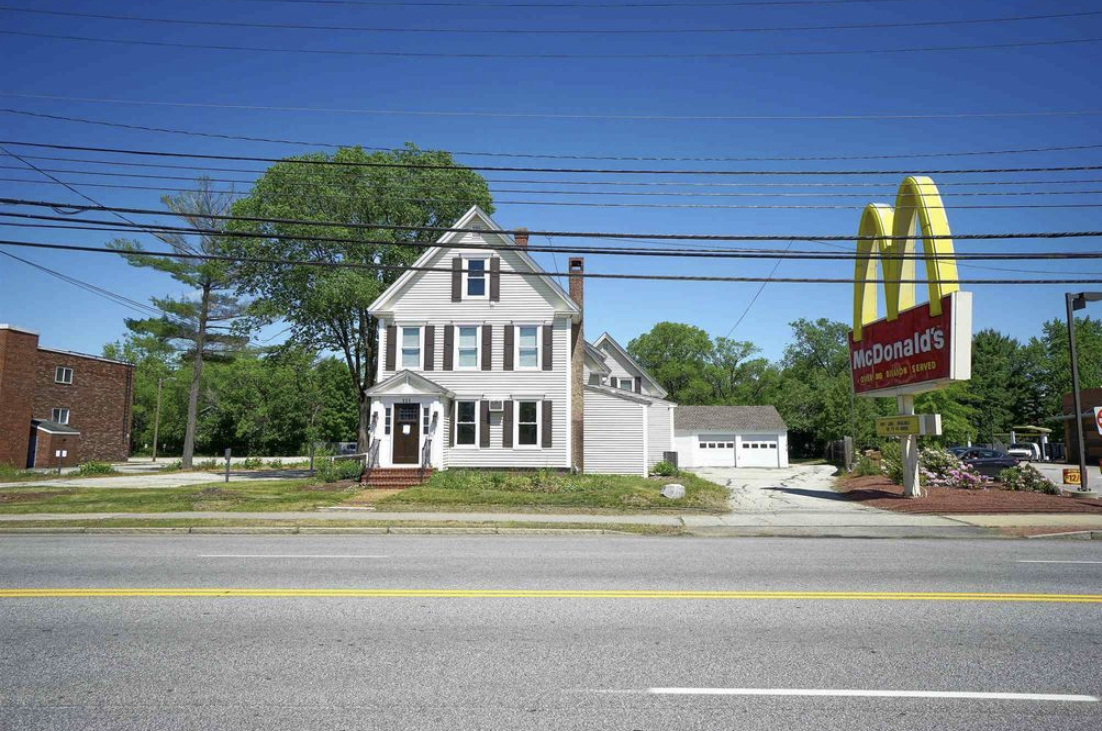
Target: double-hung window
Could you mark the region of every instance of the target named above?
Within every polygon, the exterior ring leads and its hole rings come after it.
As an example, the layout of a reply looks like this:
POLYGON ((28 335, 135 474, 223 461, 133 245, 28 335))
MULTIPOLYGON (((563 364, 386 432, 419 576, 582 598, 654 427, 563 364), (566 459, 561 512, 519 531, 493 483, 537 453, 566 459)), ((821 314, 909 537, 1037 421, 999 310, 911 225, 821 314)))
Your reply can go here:
POLYGON ((479 358, 479 342, 480 328, 476 326, 458 326, 457 349, 457 363, 459 369, 468 369, 475 370, 480 367, 479 358))
POLYGON ((60 424, 68 424, 69 420, 70 410, 67 408, 53 408, 51 412, 51 420, 60 424))
POLYGON ((73 372, 72 368, 61 366, 55 368, 55 383, 70 385, 73 381, 73 372))
POLYGON ((412 368, 417 369, 421 368, 421 327, 401 327, 401 366, 404 368, 412 368))
POLYGON ((540 368, 540 330, 539 326, 519 326, 517 330, 517 369, 534 370, 540 368))
POLYGON ((465 298, 473 299, 488 298, 486 277, 487 258, 465 258, 464 263, 465 275, 464 290, 465 298))
POLYGON ((521 446, 538 446, 540 434, 540 401, 518 401, 517 406, 517 434, 516 445, 521 446))
POLYGON ((455 430, 457 446, 474 446, 478 445, 477 401, 456 401, 456 423, 455 430))

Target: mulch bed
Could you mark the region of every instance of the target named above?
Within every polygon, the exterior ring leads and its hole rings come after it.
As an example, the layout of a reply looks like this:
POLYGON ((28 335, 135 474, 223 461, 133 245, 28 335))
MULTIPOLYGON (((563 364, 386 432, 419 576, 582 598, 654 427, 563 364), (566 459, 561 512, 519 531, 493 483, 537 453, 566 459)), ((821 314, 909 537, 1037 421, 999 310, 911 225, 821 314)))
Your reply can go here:
POLYGON ((983 490, 971 490, 948 488, 928 488, 926 496, 917 500, 902 497, 902 487, 894 484, 884 476, 848 477, 836 489, 851 499, 872 507, 914 514, 980 514, 1003 513, 1073 513, 1102 514, 1102 500, 1086 500, 1064 496, 1047 495, 1042 493, 1007 491, 996 485, 983 490))

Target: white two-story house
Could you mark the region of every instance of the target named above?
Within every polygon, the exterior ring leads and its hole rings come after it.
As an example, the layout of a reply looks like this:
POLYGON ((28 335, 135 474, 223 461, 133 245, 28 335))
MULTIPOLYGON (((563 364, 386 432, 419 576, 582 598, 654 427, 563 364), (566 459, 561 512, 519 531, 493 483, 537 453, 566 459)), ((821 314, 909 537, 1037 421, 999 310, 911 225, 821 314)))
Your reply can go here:
POLYGON ((592 345, 583 338, 584 262, 579 257, 568 260, 569 293, 561 288, 526 252, 527 235, 509 236, 478 207, 472 208, 369 307, 378 322, 378 378, 371 390, 371 465, 382 473, 403 469, 495 468, 502 469, 549 469, 644 475, 675 448, 675 405, 652 376, 605 332, 592 345))

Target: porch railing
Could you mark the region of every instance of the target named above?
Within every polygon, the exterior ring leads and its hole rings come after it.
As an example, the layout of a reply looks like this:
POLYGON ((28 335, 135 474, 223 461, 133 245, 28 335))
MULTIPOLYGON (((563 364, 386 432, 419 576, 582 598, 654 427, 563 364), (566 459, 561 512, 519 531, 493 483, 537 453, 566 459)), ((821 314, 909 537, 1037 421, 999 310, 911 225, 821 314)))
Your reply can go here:
POLYGON ((372 471, 378 465, 379 457, 380 439, 372 438, 367 452, 364 458, 364 469, 362 478, 362 482, 366 483, 369 479, 372 471))
POLYGON ((422 446, 419 474, 419 479, 424 480, 425 471, 431 466, 431 451, 432 437, 427 435, 422 446))

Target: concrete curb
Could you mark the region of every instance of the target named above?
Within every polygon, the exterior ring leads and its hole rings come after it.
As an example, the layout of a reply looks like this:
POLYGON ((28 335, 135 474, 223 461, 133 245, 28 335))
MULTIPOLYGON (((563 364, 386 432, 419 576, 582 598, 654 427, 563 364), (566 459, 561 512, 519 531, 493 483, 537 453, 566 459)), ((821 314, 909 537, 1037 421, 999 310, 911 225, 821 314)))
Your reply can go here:
POLYGON ((402 526, 356 527, 299 527, 295 526, 249 527, 195 527, 32 527, 16 528, 0 527, 0 535, 55 534, 128 534, 141 535, 164 534, 203 535, 290 535, 294 534, 313 535, 321 534, 326 535, 489 535, 638 535, 629 532, 603 529, 530 528, 458 527, 406 527, 402 526))
POLYGON ((1102 540, 1102 531, 1096 530, 1084 530, 1080 531, 1072 531, 1025 536, 1029 539, 1043 539, 1084 540, 1102 540))

